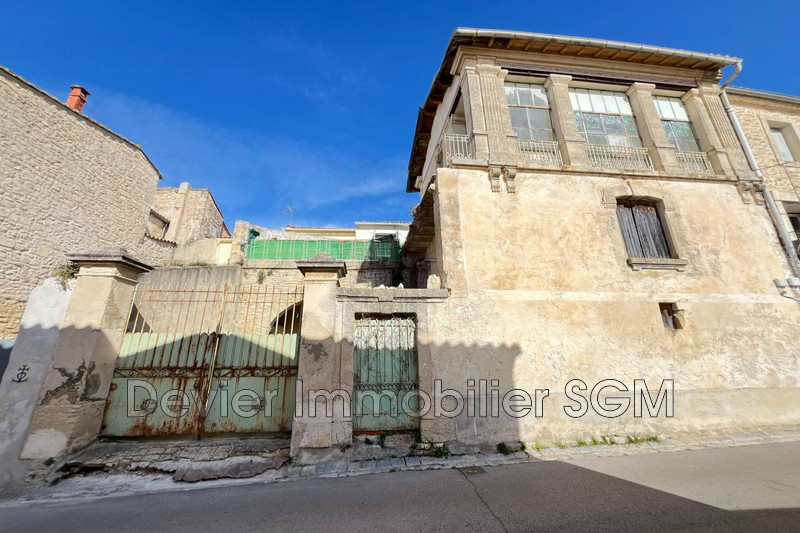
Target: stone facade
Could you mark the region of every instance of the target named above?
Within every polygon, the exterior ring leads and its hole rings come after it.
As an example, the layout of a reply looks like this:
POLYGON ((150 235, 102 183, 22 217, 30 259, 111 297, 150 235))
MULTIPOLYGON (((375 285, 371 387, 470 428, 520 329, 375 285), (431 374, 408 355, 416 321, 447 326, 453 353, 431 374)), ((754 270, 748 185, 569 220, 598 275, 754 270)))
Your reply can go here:
MULTIPOLYGON (((0 111, 3 117, 0 141, 0 252, 0 339, 15 339, 29 292, 65 261, 65 254, 88 251, 124 249, 129 255, 150 265, 159 266, 171 264, 178 248, 202 239, 230 237, 219 209, 208 189, 192 189, 187 182, 176 188, 156 188, 161 175, 138 146, 0 66, 0 111)), ((217 245, 200 258, 196 250, 181 254, 199 262, 216 263, 217 245)))
MULTIPOLYGON (((456 33, 420 116, 407 188, 422 196, 405 249, 407 266, 425 264, 447 287, 450 297, 427 310, 424 349, 430 353, 429 364, 420 363, 420 386, 432 388, 435 378, 466 395, 468 380, 497 379, 501 395, 512 389, 549 389, 543 417, 457 417, 422 420, 422 439, 491 443, 509 440, 544 441, 626 433, 648 434, 797 423, 800 370, 794 354, 800 350, 800 308, 776 290, 774 279, 794 276, 760 191, 765 190, 748 164, 720 98, 716 70, 737 60, 717 55, 690 61, 668 50, 645 55, 618 43, 593 47, 579 40, 554 43, 533 34, 482 35, 478 29, 456 33), (577 128, 569 92, 572 87, 625 92, 652 167, 627 168, 618 160, 599 166, 577 128), (589 388, 606 379, 617 379, 632 390, 634 380, 643 379, 653 392, 665 378, 674 380, 674 417, 634 417, 632 408, 619 418, 607 418, 589 409, 587 416, 571 418, 562 407, 575 405, 564 394, 571 379, 581 379, 589 388), (547 94, 559 163, 527 160, 511 124, 504 86, 506 82, 542 84, 547 94), (618 200, 643 199, 657 206, 671 254, 660 260, 629 258, 617 213, 618 200), (666 137, 653 96, 679 98, 687 110, 708 170, 699 173, 682 162, 687 160, 666 137), (451 124, 464 120, 470 153, 448 154, 451 124), (680 329, 666 329, 659 304, 667 304, 679 315, 680 329)), ((731 96, 762 164, 775 164, 775 155, 764 135, 764 122, 771 120, 797 127, 797 107, 731 96)), ((793 168, 763 171, 777 199, 798 199, 787 176, 793 168)))
POLYGON ((191 189, 189 182, 182 182, 178 188, 168 187, 160 187, 156 190, 156 194, 153 202, 153 210, 167 220, 169 224, 163 238, 179 245, 185 245, 204 238, 227 238, 231 236, 224 222, 223 216, 215 202, 211 193, 208 189, 191 189))
MULTIPOLYGON (((0 233, 0 338, 15 338, 29 292, 65 260, 65 253, 88 249, 124 248, 134 255, 144 244, 146 223, 160 174, 138 146, 98 124, 10 72, 0 67, 0 129, 0 233)), ((145 255, 159 255, 154 249, 145 255)))
POLYGON ((796 144, 800 130, 800 98, 742 89, 729 89, 729 96, 756 160, 773 195, 792 239, 796 242, 800 239, 797 228, 792 223, 790 215, 800 216, 800 147, 796 144), (770 128, 779 128, 787 137, 794 161, 783 161, 779 154, 779 150, 770 132, 770 128))

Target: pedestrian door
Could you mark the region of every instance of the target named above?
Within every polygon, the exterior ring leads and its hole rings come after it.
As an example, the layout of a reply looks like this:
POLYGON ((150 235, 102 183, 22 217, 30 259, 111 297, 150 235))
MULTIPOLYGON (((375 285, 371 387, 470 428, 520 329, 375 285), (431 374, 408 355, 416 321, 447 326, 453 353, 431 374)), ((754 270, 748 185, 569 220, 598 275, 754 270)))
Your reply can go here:
POLYGON ((354 337, 354 386, 353 427, 354 433, 372 433, 414 430, 419 428, 419 417, 413 414, 419 408, 418 385, 418 360, 416 346, 416 329, 413 317, 384 316, 364 317, 356 319, 354 337))

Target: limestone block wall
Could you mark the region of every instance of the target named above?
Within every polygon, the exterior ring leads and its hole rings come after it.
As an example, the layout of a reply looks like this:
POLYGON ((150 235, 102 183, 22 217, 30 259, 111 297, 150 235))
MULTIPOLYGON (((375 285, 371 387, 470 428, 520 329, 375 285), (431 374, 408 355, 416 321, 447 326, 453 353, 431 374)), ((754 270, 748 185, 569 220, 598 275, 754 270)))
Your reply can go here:
POLYGON ((421 383, 442 379, 446 387, 466 392, 467 380, 496 379, 501 393, 516 388, 550 390, 543 418, 470 417, 465 414, 441 423, 439 439, 495 443, 502 440, 549 441, 625 432, 651 434, 724 428, 733 429, 800 422, 796 401, 800 400, 800 307, 779 295, 772 281, 789 272, 766 209, 754 203, 744 204, 734 184, 649 180, 645 183, 609 177, 557 174, 517 174, 517 194, 492 193, 486 172, 439 168, 437 182, 439 213, 437 228, 443 238, 442 262, 450 298, 429 310, 431 365, 419 367, 421 383), (687 260, 685 270, 631 270, 614 207, 603 202, 605 192, 622 186, 635 194, 646 193, 662 197, 670 204, 664 214, 680 258, 687 260), (596 414, 572 419, 564 413, 566 383, 581 378, 590 388, 603 379, 617 379, 632 389, 634 380, 643 379, 656 392, 662 379, 674 379, 675 409, 673 418, 634 418, 632 407, 623 417, 609 419, 596 414), (684 329, 669 330, 663 325, 658 303, 675 303, 685 316, 684 329))
POLYGON ((0 338, 13 338, 16 334, 28 294, 42 280, 50 275, 53 267, 64 261, 65 252, 125 247, 134 257, 142 241, 159 174, 140 148, 111 132, 4 69, 0 69, 0 176, 0 315, 0 338))
POLYGON ((187 244, 203 238, 212 238, 231 237, 225 226, 223 216, 208 189, 192 189, 188 182, 183 182, 178 188, 168 187, 158 187, 153 204, 153 209, 171 222, 164 238, 180 245, 187 244))
POLYGON ((800 202, 800 164, 794 163, 782 165, 770 135, 770 124, 789 124, 796 132, 800 132, 800 105, 731 93, 729 98, 756 159, 763 173, 766 182, 776 200, 800 202))

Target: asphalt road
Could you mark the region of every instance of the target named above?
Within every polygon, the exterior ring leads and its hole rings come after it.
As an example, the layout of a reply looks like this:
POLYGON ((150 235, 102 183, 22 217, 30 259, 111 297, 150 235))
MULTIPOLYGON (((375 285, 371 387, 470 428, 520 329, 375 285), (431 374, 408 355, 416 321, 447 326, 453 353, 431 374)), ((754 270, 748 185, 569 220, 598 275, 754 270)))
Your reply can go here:
POLYGON ((483 472, 440 470, 389 473, 346 478, 308 480, 265 485, 247 485, 92 500, 80 502, 0 507, 0 531, 71 531, 90 532, 163 531, 176 532, 221 531, 346 531, 350 533, 399 531, 800 531, 800 443, 782 443, 721 449, 677 452, 559 462, 551 461, 485 468, 483 472))

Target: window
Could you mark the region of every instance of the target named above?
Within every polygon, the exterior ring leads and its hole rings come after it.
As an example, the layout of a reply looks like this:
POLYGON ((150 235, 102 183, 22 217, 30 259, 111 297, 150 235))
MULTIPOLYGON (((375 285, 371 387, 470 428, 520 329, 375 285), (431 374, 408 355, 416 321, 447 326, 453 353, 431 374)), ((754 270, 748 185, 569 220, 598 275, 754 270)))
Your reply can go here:
POLYGON ((650 202, 635 200, 617 200, 617 214, 626 249, 630 258, 671 258, 672 256, 657 208, 654 202, 650 202))
POLYGON ((775 146, 778 152, 779 158, 782 162, 791 162, 796 161, 789 146, 784 128, 776 127, 771 127, 770 130, 775 146))
POLYGON ((553 141, 554 137, 547 96, 544 86, 539 84, 513 83, 505 82, 505 91, 513 129, 517 134, 519 139, 530 140, 553 141))
POLYGON ((659 308, 664 326, 668 330, 674 330, 683 329, 684 320, 682 311, 679 310, 676 303, 659 303, 659 308))
POLYGON ((606 91, 574 88, 570 88, 569 93, 572 106, 579 131, 588 144, 630 147, 641 147, 642 143, 627 95, 621 92, 606 91))
POLYGON ((654 96, 654 102, 668 140, 680 151, 700 152, 700 146, 694 129, 683 104, 680 98, 660 96, 654 96))

